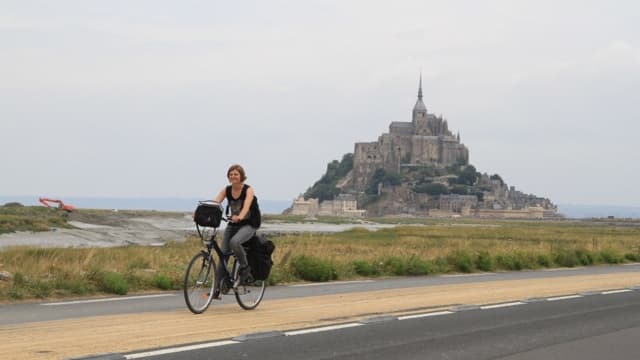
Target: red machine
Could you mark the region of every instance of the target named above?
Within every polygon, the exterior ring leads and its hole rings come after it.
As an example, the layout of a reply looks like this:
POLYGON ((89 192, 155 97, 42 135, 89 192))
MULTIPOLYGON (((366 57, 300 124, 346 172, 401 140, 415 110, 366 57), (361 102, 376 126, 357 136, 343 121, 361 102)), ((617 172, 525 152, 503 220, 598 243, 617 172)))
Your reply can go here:
POLYGON ((65 204, 60 200, 56 199, 52 199, 41 197, 40 196, 39 200, 41 203, 47 207, 52 207, 51 203, 57 204, 56 207, 61 210, 68 212, 71 212, 75 210, 74 206, 69 204, 65 204))

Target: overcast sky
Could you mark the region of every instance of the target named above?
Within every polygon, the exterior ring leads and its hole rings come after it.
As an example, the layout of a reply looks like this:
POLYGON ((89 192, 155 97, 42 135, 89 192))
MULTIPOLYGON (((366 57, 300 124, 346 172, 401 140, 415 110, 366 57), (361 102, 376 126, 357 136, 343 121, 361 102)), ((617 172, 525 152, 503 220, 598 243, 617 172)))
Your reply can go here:
POLYGON ((510 185, 561 204, 640 205, 638 151, 640 91, 640 1, 511 1, 346 1, 24 1, 0 1, 0 195, 90 196, 95 197, 213 197, 226 182, 226 169, 233 163, 243 164, 259 197, 271 200, 291 200, 319 179, 329 162, 353 150, 355 142, 376 141, 392 121, 409 121, 416 98, 419 72, 423 74, 424 100, 430 113, 442 114, 470 151, 470 161, 479 171, 500 175, 510 185))

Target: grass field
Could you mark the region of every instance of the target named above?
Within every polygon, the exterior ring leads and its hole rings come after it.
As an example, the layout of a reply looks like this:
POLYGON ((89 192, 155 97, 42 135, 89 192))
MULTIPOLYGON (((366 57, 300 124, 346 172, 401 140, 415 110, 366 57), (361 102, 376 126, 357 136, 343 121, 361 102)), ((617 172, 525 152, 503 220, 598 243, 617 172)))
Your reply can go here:
MULTIPOLYGON (((303 281, 325 281, 390 276, 408 276, 438 274, 582 266, 640 261, 640 227, 611 225, 606 223, 527 221, 427 221, 426 224, 403 225, 398 227, 372 231, 359 228, 336 234, 316 234, 310 233, 272 238, 276 246, 270 282, 276 284, 303 281)), ((73 297, 106 294, 123 294, 152 290, 174 290, 180 288, 184 269, 190 258, 202 248, 198 238, 177 239, 163 247, 71 248, 9 248, 0 251, 0 270, 13 274, 12 280, 0 280, 0 301, 73 297)), ((64 226, 64 216, 59 213, 39 227, 64 226)), ((6 216, 0 212, 0 224, 8 222, 6 216)))
POLYGON ((67 224, 68 214, 62 211, 56 209, 39 206, 37 207, 11 206, 0 206, 0 234, 18 231, 47 231, 53 228, 68 228, 72 227, 67 224))

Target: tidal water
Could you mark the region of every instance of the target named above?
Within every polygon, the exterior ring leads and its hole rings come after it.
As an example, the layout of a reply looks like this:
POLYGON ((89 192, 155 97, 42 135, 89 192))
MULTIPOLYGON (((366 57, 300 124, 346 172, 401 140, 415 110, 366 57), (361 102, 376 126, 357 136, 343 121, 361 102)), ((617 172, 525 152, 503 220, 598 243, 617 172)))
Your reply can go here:
MULTIPOLYGON (((60 199, 79 208, 100 209, 154 210, 161 211, 190 211, 194 210, 199 199, 193 198, 111 198, 89 197, 65 197, 60 199)), ((570 218, 606 218, 612 216, 616 218, 640 218, 640 206, 591 205, 569 204, 558 204, 559 212, 570 218)), ((263 213, 272 214, 279 214, 292 204, 292 200, 268 200, 260 199, 260 206, 263 213)), ((39 205, 38 196, 0 196, 0 205, 10 202, 18 202, 24 205, 39 205)))
MULTIPOLYGON (((196 208, 198 201, 205 199, 189 198, 110 198, 88 197, 57 197, 66 204, 71 204, 78 208, 95 209, 112 209, 172 211, 192 211, 196 208)), ((261 211, 268 214, 280 214, 284 210, 291 205, 292 201, 267 200, 259 199, 261 211)), ((10 202, 18 202, 26 206, 39 205, 39 196, 4 196, 0 195, 0 205, 10 202)))

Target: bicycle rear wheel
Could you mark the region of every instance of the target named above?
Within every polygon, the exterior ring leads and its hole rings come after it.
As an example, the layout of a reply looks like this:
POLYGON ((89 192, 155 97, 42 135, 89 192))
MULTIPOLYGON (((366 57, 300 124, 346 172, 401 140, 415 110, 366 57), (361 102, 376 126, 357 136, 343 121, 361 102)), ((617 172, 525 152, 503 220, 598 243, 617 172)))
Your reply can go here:
MULTIPOLYGON (((234 288, 234 293, 239 306, 246 310, 251 310, 257 307, 263 298, 266 286, 266 280, 256 280, 247 284, 240 284, 234 288)), ((237 279, 239 278, 239 273, 240 265, 236 259, 233 265, 232 272, 234 283, 237 283, 237 279)))
POLYGON ((209 306, 213 298, 213 292, 215 284, 215 273, 216 269, 215 262, 208 254, 201 252, 193 257, 188 266, 185 274, 184 283, 184 296, 186 304, 190 311, 195 314, 199 314, 205 311, 209 306))

